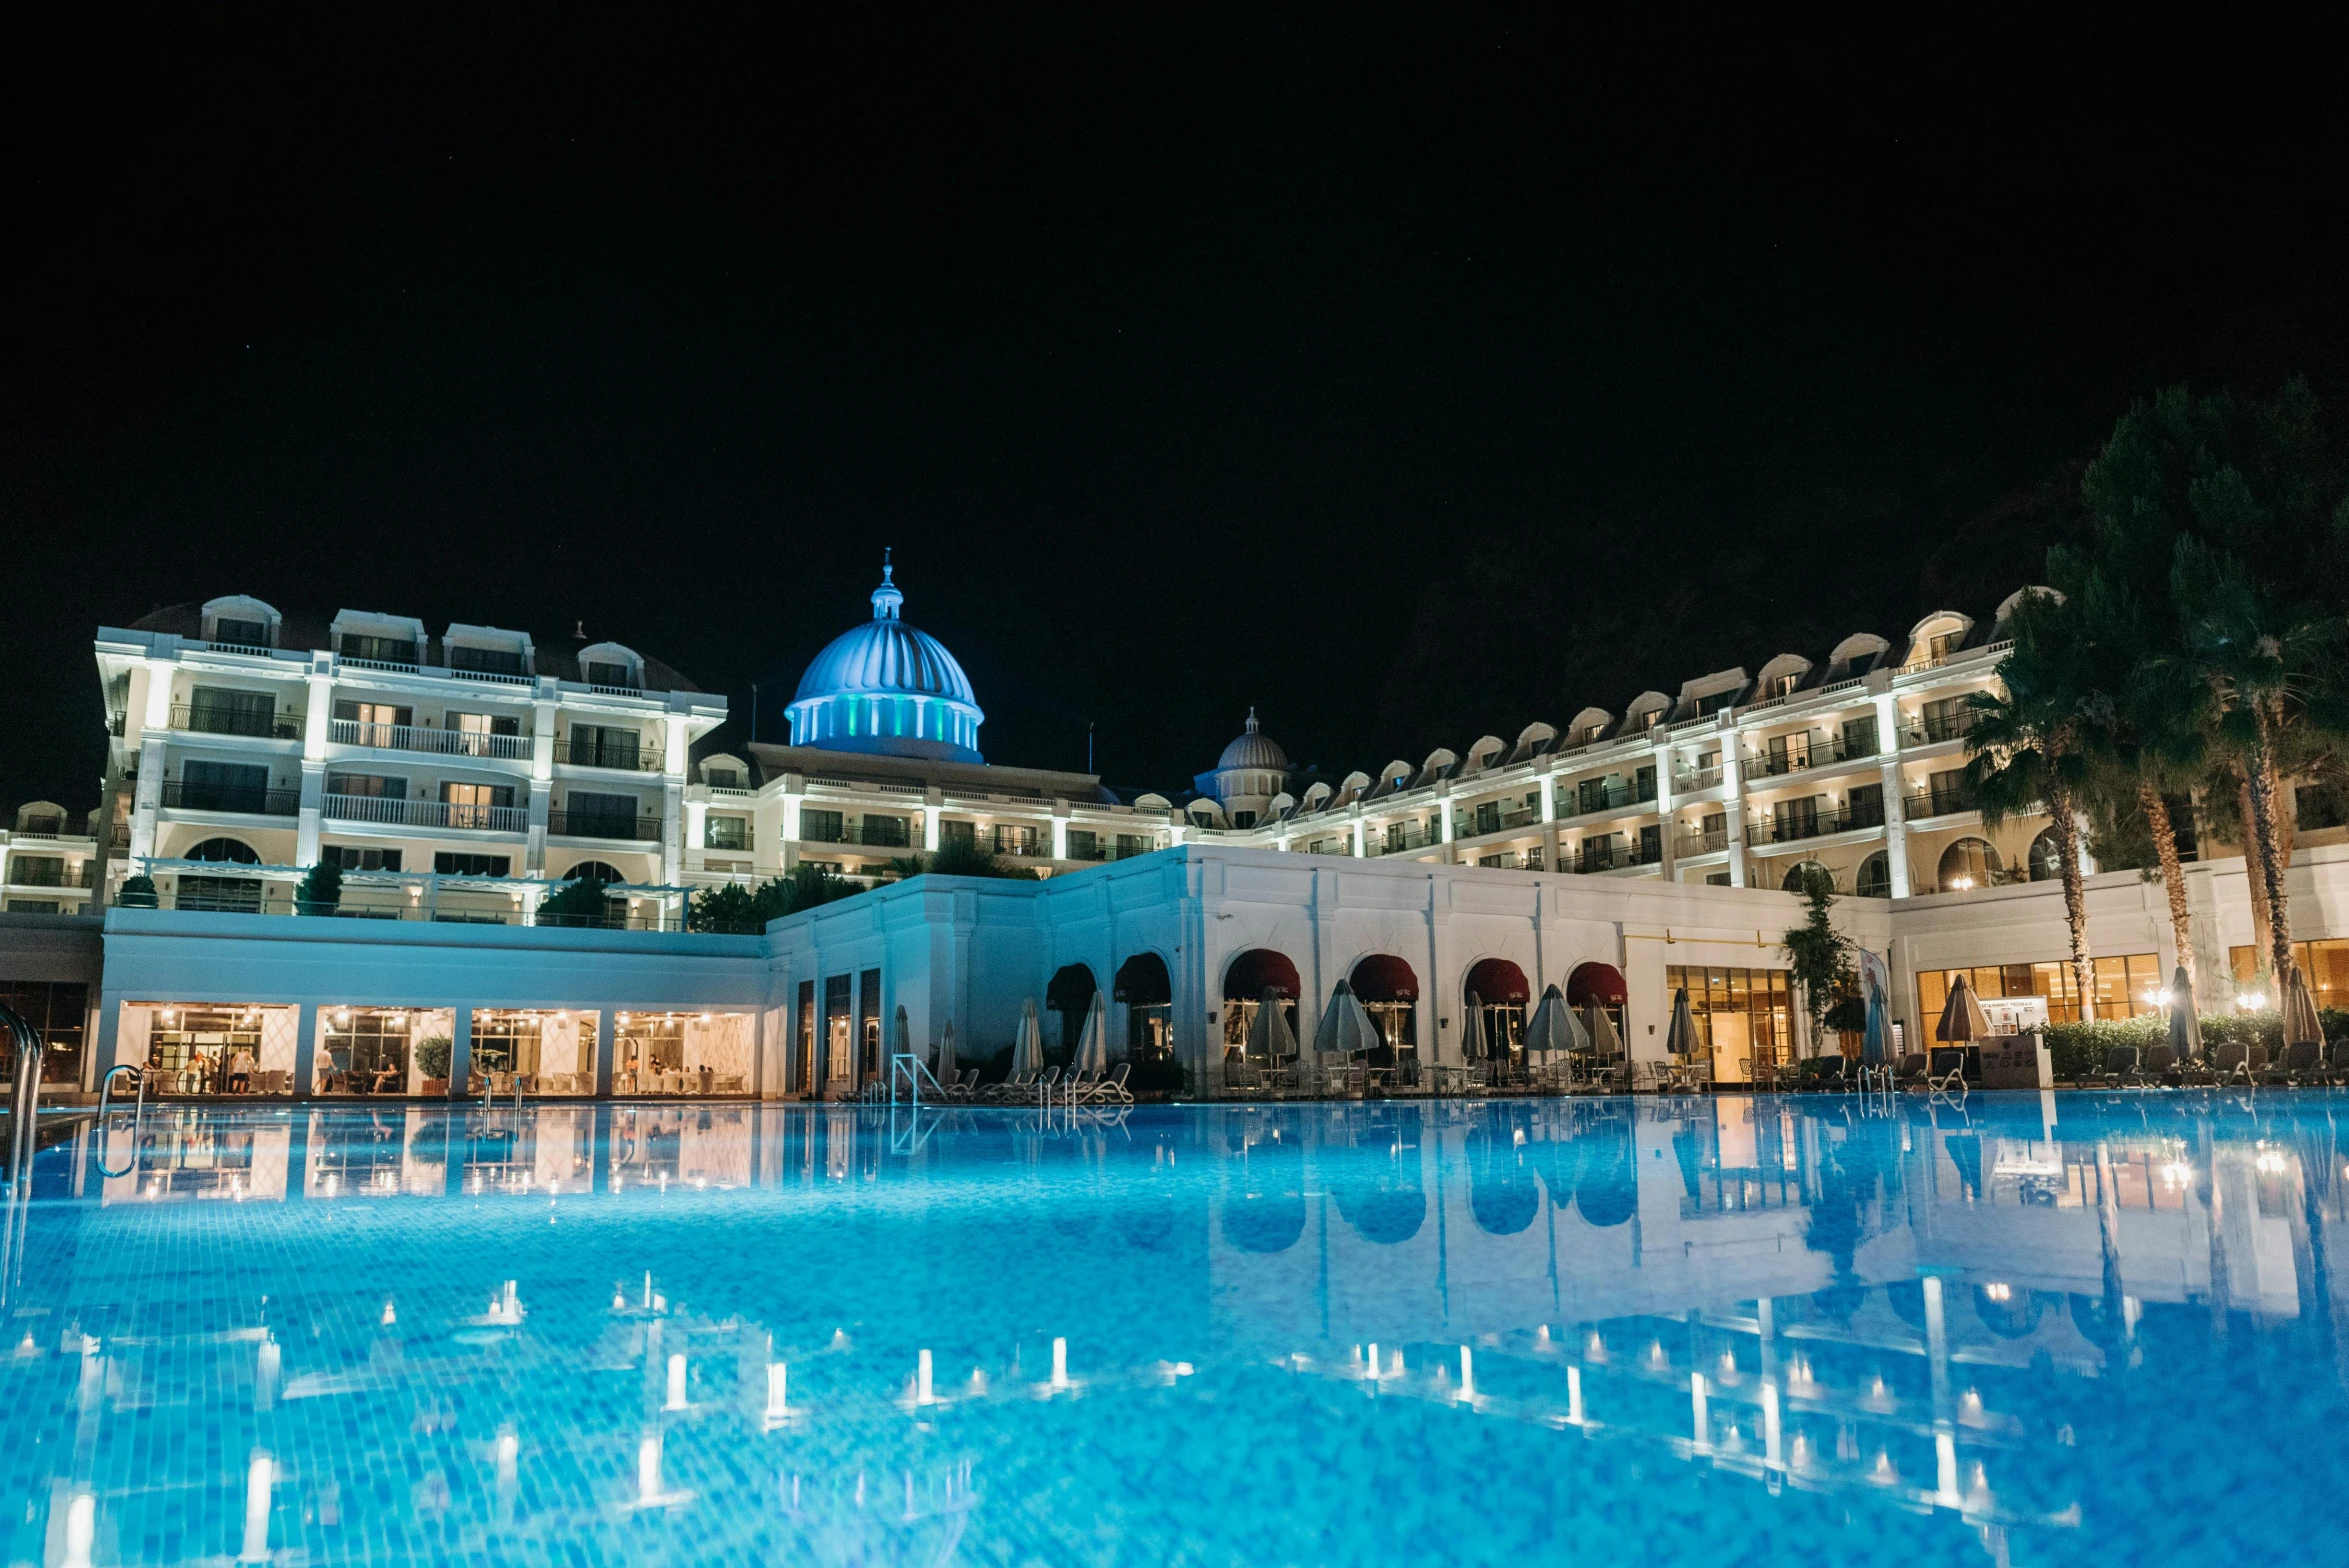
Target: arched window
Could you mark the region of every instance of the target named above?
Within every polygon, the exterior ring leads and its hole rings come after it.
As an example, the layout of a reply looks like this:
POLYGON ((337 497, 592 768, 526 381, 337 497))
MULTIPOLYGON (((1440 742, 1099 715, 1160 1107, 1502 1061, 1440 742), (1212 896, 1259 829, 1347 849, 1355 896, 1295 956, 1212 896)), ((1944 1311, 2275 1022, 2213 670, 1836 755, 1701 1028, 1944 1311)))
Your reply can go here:
POLYGON ((1865 858, 1858 871, 1855 884, 1855 893, 1860 897, 1889 898, 1892 892, 1888 853, 1879 851, 1865 858))
POLYGON ((1781 890, 1799 894, 1803 892, 1807 876, 1813 869, 1827 874, 1832 882, 1832 875, 1823 864, 1815 860, 1801 860, 1790 867, 1782 879, 1781 890))
POLYGON ((2002 866, 1994 846, 1984 839, 1969 836, 1956 840, 1945 849, 1939 861, 1937 873, 1938 890, 1942 892, 1963 891, 1992 885, 2001 872, 2002 866))
POLYGON ((621 872, 607 863, 595 860, 586 860, 573 865, 564 875, 565 881, 592 880, 609 884, 623 884, 628 880, 621 872))
MULTIPOLYGON (((182 874, 177 880, 175 903, 179 910, 254 913, 262 909, 264 886, 260 880, 250 877, 182 874)), ((257 852, 241 841, 224 836, 199 842, 184 858, 196 861, 229 865, 258 865, 262 860, 257 852)))
POLYGON ((2028 878, 2034 882, 2057 879, 2061 876, 2060 859, 2060 842, 2057 828, 2050 826, 2033 839, 2028 850, 2028 878))
POLYGON ((1595 961, 1580 964, 1570 973, 1566 990, 1566 1000, 1570 1006, 1580 1009, 1595 1005, 1608 1015, 1620 1038, 1628 1040, 1626 1012, 1627 987, 1621 972, 1613 965, 1595 961))

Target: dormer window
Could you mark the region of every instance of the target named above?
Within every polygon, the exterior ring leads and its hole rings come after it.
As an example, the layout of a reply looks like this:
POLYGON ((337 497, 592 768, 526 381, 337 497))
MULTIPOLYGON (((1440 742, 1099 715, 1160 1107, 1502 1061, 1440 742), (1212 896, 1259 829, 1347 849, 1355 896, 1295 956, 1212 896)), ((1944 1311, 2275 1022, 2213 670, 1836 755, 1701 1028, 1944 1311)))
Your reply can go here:
POLYGON ((224 617, 215 621, 211 641, 215 643, 258 648, 267 648, 269 644, 269 630, 265 622, 224 617))
POLYGON ((1799 674, 1789 673, 1778 677, 1773 683, 1771 695, 1782 697, 1791 695, 1797 688, 1800 678, 1799 674))
POLYGON ((498 649, 458 645, 447 648, 448 667, 453 669, 512 676, 526 675, 524 656, 518 649, 498 649))
POLYGON ((344 632, 339 638, 337 651, 343 656, 381 663, 415 666, 419 663, 419 650, 415 641, 378 635, 344 632))
POLYGON ((732 768, 704 768, 703 773, 704 782, 710 787, 720 789, 740 789, 744 787, 744 775, 740 770, 732 768))

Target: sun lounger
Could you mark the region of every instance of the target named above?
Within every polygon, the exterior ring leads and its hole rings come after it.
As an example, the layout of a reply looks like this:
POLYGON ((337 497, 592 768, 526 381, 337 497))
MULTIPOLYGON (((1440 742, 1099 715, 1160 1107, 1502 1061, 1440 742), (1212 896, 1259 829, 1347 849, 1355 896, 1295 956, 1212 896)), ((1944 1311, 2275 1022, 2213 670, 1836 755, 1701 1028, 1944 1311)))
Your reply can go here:
POLYGON ((2220 1046, 2214 1058, 2215 1082, 2223 1085, 2256 1084, 2265 1074, 2268 1064, 2265 1043, 2231 1042, 2220 1046))
POLYGON ((2140 1065, 2140 1052, 2135 1046, 2116 1046, 2107 1050, 2099 1075, 2100 1082, 2112 1087, 2123 1087, 2139 1085, 2144 1081, 2140 1065))
POLYGON ((1113 1066, 1106 1075, 1091 1080, 1070 1102, 1075 1105, 1131 1104, 1134 1098, 1126 1086, 1130 1070, 1129 1065, 1122 1062, 1113 1066))
POLYGON ((1903 1055, 1894 1071, 1894 1080, 1900 1088, 1925 1088, 1929 1076, 1930 1064, 1928 1054, 1921 1052, 1911 1052, 1903 1055))
POLYGON ((2279 1086, 2296 1086, 2321 1082, 2325 1077, 2322 1046, 2314 1042, 2298 1042, 2289 1047, 2284 1060, 2260 1075, 2263 1084, 2279 1086))

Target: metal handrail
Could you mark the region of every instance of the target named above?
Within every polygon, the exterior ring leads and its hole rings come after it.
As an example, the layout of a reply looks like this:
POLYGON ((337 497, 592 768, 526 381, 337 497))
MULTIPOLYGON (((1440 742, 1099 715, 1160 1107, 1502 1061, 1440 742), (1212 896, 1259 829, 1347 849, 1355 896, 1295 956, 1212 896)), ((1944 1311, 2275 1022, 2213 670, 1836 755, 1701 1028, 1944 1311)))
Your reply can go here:
POLYGON ((26 1191, 35 1144, 39 1086, 43 1062, 42 1039, 17 1012, 0 1005, 0 1026, 12 1036, 15 1054, 10 1109, 11 1120, 8 1143, 8 1177, 13 1191, 26 1191))
POLYGON ((115 1179, 130 1175, 138 1163, 137 1133, 143 1117, 147 1093, 147 1073, 142 1067, 129 1063, 120 1063, 109 1069, 102 1079, 97 1125, 98 1131, 98 1169, 102 1178, 115 1179), (132 1124, 132 1153, 129 1161, 119 1169, 109 1167, 105 1153, 112 1085, 119 1074, 133 1073, 138 1085, 132 1124))
POLYGON ((920 1057, 906 1053, 893 1053, 890 1058, 888 1084, 889 1104, 897 1104, 897 1087, 901 1074, 907 1081, 909 1103, 917 1110, 920 1106, 920 1090, 923 1080, 928 1081, 934 1093, 934 1099, 943 1102, 946 1092, 920 1057))

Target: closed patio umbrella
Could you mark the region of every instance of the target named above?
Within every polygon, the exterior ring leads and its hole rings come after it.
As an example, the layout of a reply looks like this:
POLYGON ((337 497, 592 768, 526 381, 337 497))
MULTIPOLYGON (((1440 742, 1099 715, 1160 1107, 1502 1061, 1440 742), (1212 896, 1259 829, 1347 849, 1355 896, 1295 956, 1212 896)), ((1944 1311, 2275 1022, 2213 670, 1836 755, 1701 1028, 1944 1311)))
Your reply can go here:
POLYGON ((1586 1021, 1592 1044, 1592 1055, 1602 1064, 1621 1055, 1623 1050, 1622 1042, 1608 1013, 1593 1002, 1587 1008, 1586 1021))
POLYGON ((1296 1037, 1287 1020, 1283 999, 1273 987, 1267 986, 1261 990, 1257 1014, 1251 1025, 1248 1038, 1248 1054, 1272 1065, 1294 1058, 1299 1050, 1296 1037))
POLYGON ((2287 1054, 2295 1045, 2308 1044, 2321 1046, 2323 1042, 2321 1022, 2305 976, 2295 959, 2284 980, 2282 1013, 2282 1043, 2287 1054))
POLYGON ((1476 993, 1470 990, 1466 995, 1466 1017, 1462 1043, 1463 1060, 1473 1062, 1483 1059, 1489 1054, 1484 1029, 1482 1001, 1476 993))
POLYGON ((2204 1052, 2195 999, 2185 971, 2181 965, 2175 968, 2170 989, 2170 1015, 2168 1023, 2167 1042, 2179 1063, 2199 1059, 2204 1052))
POLYGON ((1691 1059, 1698 1054, 1701 1048, 1695 1027, 1687 988, 1683 986, 1676 989, 1665 1043, 1668 1055, 1691 1059))
POLYGON ((1036 1000, 1031 996, 1024 1002, 1022 1015, 1015 1037, 1011 1072, 1014 1079, 1039 1073, 1043 1065, 1041 1029, 1036 1000))
POLYGON ((1890 1052, 1890 1037, 1885 996, 1879 987, 1869 983, 1866 989, 1864 1029, 1861 1060, 1868 1067, 1884 1067, 1890 1052))
POLYGON ((898 1056, 910 1057, 912 1053, 908 1010, 902 1002, 895 1008, 893 1053, 898 1056))
POLYGON ((960 1071, 955 1045, 953 1024, 950 1019, 944 1026, 939 1051, 938 1076, 941 1082, 949 1084, 954 1082, 960 1071))
POLYGON ((1944 1011, 1936 1025, 1935 1039, 1946 1042, 1968 1042, 1987 1038, 1992 1032, 1988 1018, 1962 973, 1950 991, 1944 1011))
POLYGON ((1097 989, 1093 995, 1077 1051, 1074 1066, 1078 1071, 1099 1074, 1107 1071, 1107 1013, 1103 993, 1097 989))
POLYGON ((1573 1053, 1589 1049, 1589 1035, 1566 1002, 1555 983, 1545 990, 1526 1026, 1525 1047, 1529 1055, 1538 1053, 1546 1057, 1561 1053, 1573 1053))
POLYGON ((1350 1059, 1378 1048, 1381 1042, 1375 1026, 1366 1009, 1354 994, 1348 981, 1340 978, 1334 985, 1329 1004, 1324 1010, 1315 1035, 1315 1051, 1324 1058, 1335 1056, 1350 1059))

